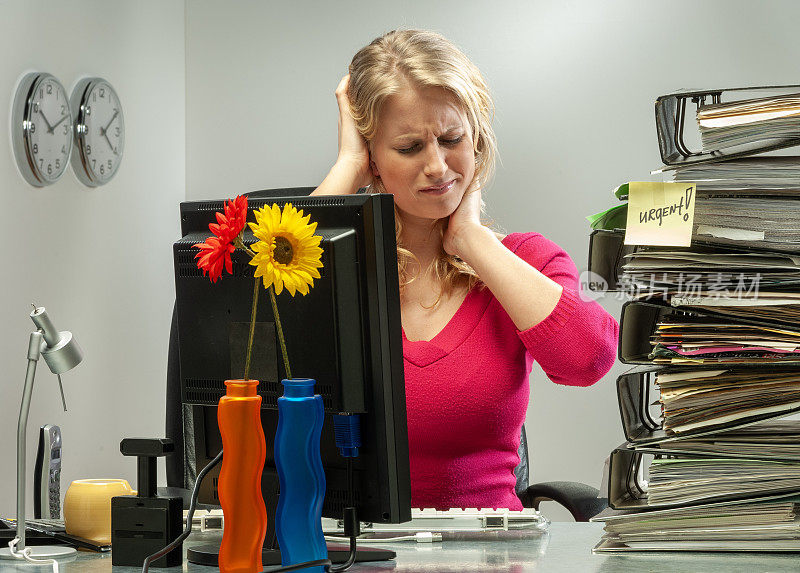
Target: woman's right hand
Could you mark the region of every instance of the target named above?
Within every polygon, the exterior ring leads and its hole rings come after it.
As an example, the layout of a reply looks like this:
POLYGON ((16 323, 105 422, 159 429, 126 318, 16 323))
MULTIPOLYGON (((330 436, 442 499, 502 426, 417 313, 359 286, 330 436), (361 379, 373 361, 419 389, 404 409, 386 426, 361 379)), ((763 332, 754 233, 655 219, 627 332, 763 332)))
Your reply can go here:
POLYGON ((349 78, 349 73, 340 82, 335 92, 339 109, 338 136, 338 152, 337 165, 348 171, 352 170, 352 175, 360 188, 369 185, 372 181, 369 151, 365 140, 358 131, 350 109, 350 102, 348 94, 349 78))

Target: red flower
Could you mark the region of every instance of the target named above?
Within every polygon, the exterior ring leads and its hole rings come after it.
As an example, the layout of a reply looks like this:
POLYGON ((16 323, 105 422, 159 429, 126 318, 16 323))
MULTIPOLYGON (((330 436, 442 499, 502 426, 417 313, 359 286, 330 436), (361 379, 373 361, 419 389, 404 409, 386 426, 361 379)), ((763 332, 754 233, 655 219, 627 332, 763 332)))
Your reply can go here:
POLYGON ((216 213, 217 223, 209 223, 209 228, 213 235, 204 242, 192 246, 201 250, 196 255, 197 265, 203 272, 204 277, 207 273, 212 283, 221 277, 223 266, 228 273, 232 273, 232 262, 231 255, 235 249, 234 241, 244 229, 247 213, 247 197, 238 195, 235 199, 227 201, 224 206, 224 213, 216 213))
POLYGON ((246 222, 248 203, 246 196, 237 196, 235 199, 227 201, 224 206, 224 213, 216 213, 217 224, 213 223, 209 224, 209 228, 213 234, 217 236, 224 242, 233 242, 242 231, 245 226, 246 222))
POLYGON ((201 250, 195 256, 198 260, 197 265, 203 272, 204 277, 207 272, 209 277, 213 284, 221 276, 222 272, 223 266, 228 273, 232 273, 232 263, 231 254, 235 249, 234 245, 230 242, 226 242, 216 236, 211 236, 203 243, 199 243, 192 246, 201 250))

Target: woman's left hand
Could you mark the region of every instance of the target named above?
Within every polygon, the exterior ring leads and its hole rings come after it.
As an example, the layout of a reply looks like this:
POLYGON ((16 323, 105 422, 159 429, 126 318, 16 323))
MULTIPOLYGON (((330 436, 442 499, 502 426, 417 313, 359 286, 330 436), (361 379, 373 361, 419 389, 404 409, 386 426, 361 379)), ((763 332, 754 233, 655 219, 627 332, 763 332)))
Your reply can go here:
POLYGON ((463 260, 467 260, 464 253, 465 239, 471 234, 482 231, 486 228, 480 223, 481 205, 481 189, 472 190, 468 189, 465 193, 457 209, 450 215, 443 239, 443 248, 450 255, 459 257, 463 260))

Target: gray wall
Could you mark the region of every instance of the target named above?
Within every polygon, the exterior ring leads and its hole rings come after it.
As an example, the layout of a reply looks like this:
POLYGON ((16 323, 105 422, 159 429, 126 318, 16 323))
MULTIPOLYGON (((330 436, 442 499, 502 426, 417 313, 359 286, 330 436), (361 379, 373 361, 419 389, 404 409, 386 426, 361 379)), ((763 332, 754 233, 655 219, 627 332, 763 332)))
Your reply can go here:
POLYGON ((124 436, 163 436, 166 352, 174 289, 170 245, 179 234, 177 205, 185 196, 184 1, 153 0, 132 2, 92 0, 66 2, 50 1, 0 1, 0 189, 4 216, 0 229, 3 256, 0 285, 0 355, 2 367, 0 411, 0 515, 15 514, 15 461, 16 427, 26 367, 27 339, 34 326, 29 317, 32 302, 46 307, 57 328, 72 331, 85 351, 85 362, 63 376, 68 412, 63 413, 56 379, 41 359, 33 395, 28 434, 28 476, 32 476, 39 425, 50 422, 61 426, 64 438, 63 494, 71 480, 92 477, 123 477, 135 484, 136 462, 119 455, 119 441, 124 436), (70 168, 54 185, 39 190, 28 185, 17 171, 10 144, 9 115, 17 82, 26 71, 46 71, 58 77, 69 93, 81 76, 96 75, 106 78, 119 92, 128 132, 123 161, 115 178, 102 188, 90 189, 79 183, 70 168))
MULTIPOLYGON (((660 166, 652 106, 657 96, 681 88, 797 83, 798 23, 800 8, 795 2, 665 2, 619 1, 483 2, 458 0, 433 2, 221 3, 206 1, 187 2, 187 199, 220 198, 259 188, 319 184, 336 157, 337 111, 333 92, 356 50, 377 36, 396 27, 422 27, 440 31, 462 47, 484 73, 494 91, 497 106, 496 127, 501 159, 494 185, 484 195, 493 218, 507 231, 536 230, 566 248, 580 269, 586 269, 588 231, 584 216, 614 205, 610 190, 622 181, 650 179, 650 170, 660 166)), ((605 455, 623 440, 613 382, 625 368, 619 363, 599 384, 586 390, 553 385, 537 367, 531 379, 531 400, 527 418, 534 479, 541 481, 567 479, 598 485, 605 455)), ((600 302, 617 317, 622 303, 609 297, 600 302)))
MULTIPOLYGON (((0 509, 5 515, 14 509, 14 435, 24 373, 30 302, 47 306, 60 329, 72 329, 86 350, 86 362, 64 377, 70 412, 61 413, 55 378, 41 365, 31 413, 29 459, 33 460, 35 429, 44 422, 61 424, 66 439, 63 489, 74 478, 111 476, 134 479, 134 462, 120 457, 116 446, 123 435, 162 435, 167 331, 174 289, 170 246, 178 233, 177 204, 181 199, 223 198, 258 188, 318 184, 336 157, 336 108, 333 92, 355 50, 392 28, 417 26, 439 30, 459 44, 481 68, 494 90, 497 106, 496 126, 502 161, 493 187, 485 194, 492 216, 506 232, 536 230, 561 244, 584 269, 588 232, 583 216, 613 205, 609 189, 623 181, 651 178, 648 171, 660 165, 651 108, 656 96, 680 88, 796 83, 800 6, 793 2, 677 1, 669 4, 639 1, 477 2, 263 2, 55 0, 0 0, 0 106, 9 111, 16 83, 26 70, 49 71, 69 89, 82 75, 104 75, 117 89, 126 113, 126 156, 114 181, 94 191, 80 185, 70 171, 54 186, 36 191, 23 182, 14 165, 9 136, 0 139, 0 182, 6 209, 0 232, 4 255, 0 296, 0 362, 4 367, 0 411, 5 439, 0 444, 0 509)), ((598 484, 604 456, 623 440, 612 382, 625 369, 619 365, 596 386, 586 390, 552 385, 537 368, 533 375, 528 421, 535 480, 570 479, 598 484)), ((617 316, 620 302, 607 297, 602 303, 617 316)), ((8 134, 7 115, 0 113, 2 127, 8 134)))

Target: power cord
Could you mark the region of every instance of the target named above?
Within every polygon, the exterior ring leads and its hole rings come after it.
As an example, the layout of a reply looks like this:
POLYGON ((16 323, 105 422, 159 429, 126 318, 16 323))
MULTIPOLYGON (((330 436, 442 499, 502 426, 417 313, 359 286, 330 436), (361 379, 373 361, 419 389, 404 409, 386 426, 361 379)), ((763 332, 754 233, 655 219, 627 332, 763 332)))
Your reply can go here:
POLYGON ((58 562, 54 559, 36 559, 30 556, 31 548, 27 547, 21 552, 16 550, 16 547, 20 540, 20 537, 16 537, 8 543, 11 554, 18 559, 23 559, 28 562, 36 565, 45 566, 49 565, 52 566, 53 573, 59 573, 58 562))
MULTIPOLYGON (((425 543, 442 542, 442 534, 437 532, 417 532, 413 534, 394 537, 374 537, 362 538, 362 541, 366 540, 370 545, 382 543, 393 543, 409 541, 415 541, 418 543, 425 543)), ((329 541, 342 541, 346 537, 338 536, 325 536, 325 539, 329 541)))
POLYGON ((224 451, 220 451, 218 455, 208 464, 202 470, 197 476, 194 487, 192 491, 188 513, 186 521, 186 526, 182 534, 172 542, 160 550, 146 558, 143 563, 142 573, 148 573, 151 562, 165 555, 170 552, 178 546, 188 537, 192 530, 192 522, 200 486, 201 483, 205 477, 222 459, 224 451))
POLYGON ((357 556, 357 539, 360 534, 360 524, 355 506, 354 469, 353 459, 359 455, 359 448, 361 444, 360 419, 359 414, 338 414, 333 416, 334 422, 335 442, 342 456, 346 459, 348 490, 348 507, 345 507, 343 517, 345 537, 349 537, 350 545, 350 551, 347 561, 341 565, 333 566, 329 569, 333 573, 339 573, 348 569, 355 563, 357 556))

